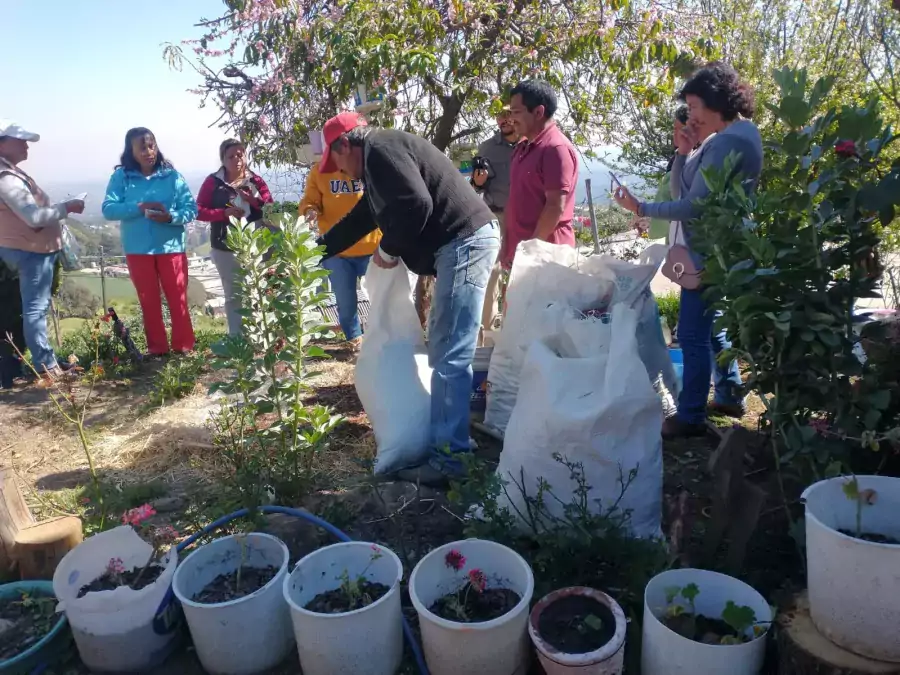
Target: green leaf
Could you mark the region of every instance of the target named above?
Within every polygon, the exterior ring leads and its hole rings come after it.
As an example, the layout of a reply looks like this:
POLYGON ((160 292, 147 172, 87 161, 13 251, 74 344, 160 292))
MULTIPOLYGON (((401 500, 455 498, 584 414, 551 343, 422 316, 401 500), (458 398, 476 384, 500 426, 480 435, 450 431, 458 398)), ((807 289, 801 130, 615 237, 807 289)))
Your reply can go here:
POLYGON ((687 600, 692 603, 699 594, 700 590, 696 583, 692 583, 687 585, 681 589, 681 595, 687 600))
POLYGON ((890 405, 891 399, 891 392, 888 390, 879 390, 869 396, 869 401, 875 409, 882 411, 887 410, 890 405))
POLYGON ((733 601, 729 600, 726 605, 722 613, 722 620, 735 630, 738 634, 742 635, 746 633, 748 629, 756 623, 756 616, 754 610, 747 606, 737 606, 733 601))
POLYGON ((859 490, 859 485, 856 476, 853 476, 852 478, 844 482, 842 486, 842 490, 847 498, 854 501, 858 500, 860 495, 859 490))
POLYGON ((585 625, 586 625, 593 630, 599 632, 603 631, 605 626, 604 622, 598 617, 590 613, 583 621, 585 625))

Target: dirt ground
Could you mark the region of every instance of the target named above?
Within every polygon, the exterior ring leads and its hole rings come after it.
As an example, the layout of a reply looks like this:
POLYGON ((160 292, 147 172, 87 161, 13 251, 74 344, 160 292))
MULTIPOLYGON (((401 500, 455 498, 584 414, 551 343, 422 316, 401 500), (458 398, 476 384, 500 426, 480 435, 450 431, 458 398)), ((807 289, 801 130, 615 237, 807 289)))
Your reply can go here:
MULTIPOLYGON (((206 375, 190 396, 158 409, 147 410, 146 399, 157 366, 151 366, 132 377, 130 384, 103 384, 88 417, 88 436, 102 478, 124 494, 147 495, 161 514, 170 514, 186 532, 231 509, 215 502, 217 480, 222 471, 206 420, 220 403, 205 393, 211 376, 206 375)), ((463 523, 444 493, 401 482, 372 479, 370 469, 376 448, 371 428, 353 387, 353 358, 331 343, 325 347, 332 358, 322 362, 310 399, 328 405, 345 417, 321 463, 320 489, 301 505, 357 538, 385 543, 399 554, 408 570, 433 546, 462 536, 463 523)), ((61 421, 48 402, 46 391, 33 386, 0 393, 0 465, 13 467, 29 506, 38 518, 77 511, 88 477, 85 455, 71 427, 61 421)), ((743 458, 746 478, 766 491, 767 496, 758 528, 751 538, 741 576, 770 599, 802 577, 802 565, 790 536, 769 453, 759 438, 743 458)), ((681 564, 713 567, 718 563, 702 559, 701 542, 711 514, 711 480, 706 466, 720 438, 714 429, 704 438, 665 444, 665 498, 671 507, 681 498, 687 506, 683 519, 689 528, 681 564)), ((287 541, 293 561, 329 541, 329 536, 288 517, 269 517, 266 529, 287 541)), ((160 672, 200 673, 195 657, 190 649, 184 650, 160 672)), ((502 447, 494 438, 473 432, 485 458, 496 459, 502 447)), ((761 406, 757 400, 740 424, 755 434, 761 406)), ((295 660, 275 672, 279 675, 299 672, 295 660)), ((56 675, 83 673, 74 662, 56 675)), ((667 509, 664 529, 669 532, 674 510, 667 509)), ((713 420, 725 430, 732 420, 713 420)))

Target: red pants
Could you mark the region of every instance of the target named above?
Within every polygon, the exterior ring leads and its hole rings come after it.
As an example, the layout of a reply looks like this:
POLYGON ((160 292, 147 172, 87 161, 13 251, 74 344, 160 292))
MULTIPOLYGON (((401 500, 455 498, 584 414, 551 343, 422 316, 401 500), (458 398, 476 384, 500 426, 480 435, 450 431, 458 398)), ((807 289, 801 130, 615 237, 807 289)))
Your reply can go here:
POLYGON ((195 341, 187 300, 188 268, 186 255, 182 253, 151 255, 127 255, 126 259, 132 281, 137 293, 142 312, 149 354, 160 355, 169 353, 169 346, 162 311, 161 287, 169 307, 172 327, 171 350, 177 352, 187 352, 193 349, 195 341))

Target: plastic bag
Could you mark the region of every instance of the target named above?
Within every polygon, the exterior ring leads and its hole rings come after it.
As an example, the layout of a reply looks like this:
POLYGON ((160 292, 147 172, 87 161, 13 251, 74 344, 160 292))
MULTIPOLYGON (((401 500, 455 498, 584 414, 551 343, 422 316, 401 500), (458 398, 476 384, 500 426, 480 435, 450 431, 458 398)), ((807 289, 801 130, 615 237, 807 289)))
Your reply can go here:
POLYGON ((410 276, 402 260, 397 267, 387 270, 370 263, 366 275, 366 288, 370 298, 369 319, 355 370, 355 386, 361 402, 371 422, 377 445, 377 452, 374 470, 376 474, 391 473, 400 469, 421 464, 428 454, 430 438, 431 406, 430 390, 432 370, 429 366, 422 328, 413 302, 410 276))
POLYGON ((61 236, 61 249, 59 253, 59 257, 63 270, 68 272, 77 271, 82 269, 82 265, 80 261, 81 247, 65 220, 60 222, 61 236))
POLYGON ((524 494, 535 497, 540 478, 547 482, 554 496, 544 494, 544 504, 549 514, 562 517, 564 506, 572 503, 576 486, 568 467, 553 457, 557 453, 567 461, 581 463, 590 492, 588 496, 593 512, 607 512, 621 495, 618 510, 632 512, 627 525, 634 536, 649 537, 660 535, 663 469, 661 440, 662 408, 638 352, 636 336, 641 311, 624 303, 615 303, 608 317, 584 317, 573 309, 559 322, 560 307, 551 307, 544 314, 556 332, 531 344, 522 367, 516 403, 507 428, 497 473, 508 484, 498 506, 508 506, 513 513, 526 513, 524 494), (637 471, 622 496, 623 483, 628 483, 631 470, 637 471))
POLYGON ((488 374, 488 390, 485 424, 501 433, 505 432, 516 401, 521 370, 526 353, 532 343, 558 332, 558 324, 545 313, 549 305, 557 305, 557 314, 568 306, 582 312, 604 313, 615 302, 635 307, 640 317, 636 327, 639 351, 649 379, 659 393, 660 406, 669 408, 673 406, 669 392, 677 393, 677 383, 661 331, 655 299, 648 287, 665 257, 667 247, 660 245, 647 247, 637 265, 608 256, 580 257, 575 248, 534 240, 519 244, 506 295, 506 313, 501 331, 494 336, 495 344, 488 374))

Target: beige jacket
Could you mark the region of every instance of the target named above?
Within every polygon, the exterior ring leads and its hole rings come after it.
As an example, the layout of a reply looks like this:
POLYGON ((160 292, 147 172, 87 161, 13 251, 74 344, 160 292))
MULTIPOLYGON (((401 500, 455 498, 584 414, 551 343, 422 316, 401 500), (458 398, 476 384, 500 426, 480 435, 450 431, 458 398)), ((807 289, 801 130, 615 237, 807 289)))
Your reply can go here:
POLYGON ((50 223, 42 227, 34 227, 24 220, 20 212, 0 197, 0 247, 39 253, 52 253, 61 250, 61 230, 59 222, 66 216, 65 203, 51 207, 50 199, 25 172, 0 158, 0 179, 10 176, 20 180, 31 194, 37 206, 43 209, 52 209, 50 223))

